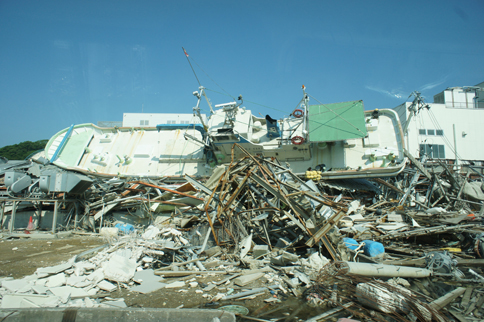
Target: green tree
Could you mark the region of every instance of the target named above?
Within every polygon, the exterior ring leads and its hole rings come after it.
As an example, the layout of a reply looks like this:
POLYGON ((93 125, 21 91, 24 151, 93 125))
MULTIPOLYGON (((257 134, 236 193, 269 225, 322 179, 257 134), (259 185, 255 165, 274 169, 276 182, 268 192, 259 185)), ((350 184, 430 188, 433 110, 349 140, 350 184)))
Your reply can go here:
POLYGON ((4 157, 10 160, 23 160, 29 156, 33 153, 40 150, 44 149, 46 144, 47 144, 48 140, 40 140, 33 142, 29 141, 25 141, 18 144, 11 145, 0 148, 0 156, 4 157))

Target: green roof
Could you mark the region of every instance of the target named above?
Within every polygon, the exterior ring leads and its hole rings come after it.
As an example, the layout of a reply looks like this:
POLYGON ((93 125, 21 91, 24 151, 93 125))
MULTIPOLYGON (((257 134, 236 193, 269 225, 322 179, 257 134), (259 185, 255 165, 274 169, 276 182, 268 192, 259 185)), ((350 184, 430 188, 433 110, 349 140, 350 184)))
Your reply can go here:
POLYGON ((336 141, 366 137, 367 133, 365 123, 363 100, 346 102, 320 105, 309 105, 308 122, 309 138, 311 142, 321 142, 336 141))

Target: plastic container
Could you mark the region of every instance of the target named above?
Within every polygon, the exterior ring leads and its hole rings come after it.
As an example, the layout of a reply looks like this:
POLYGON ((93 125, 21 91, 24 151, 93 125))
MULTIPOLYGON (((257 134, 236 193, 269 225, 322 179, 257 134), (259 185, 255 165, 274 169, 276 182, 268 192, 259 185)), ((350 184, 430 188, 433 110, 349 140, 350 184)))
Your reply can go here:
POLYGON ((352 250, 356 250, 359 246, 359 243, 355 240, 351 238, 345 237, 344 236, 343 240, 345 244, 345 246, 352 250))
POLYGON ((366 255, 370 257, 374 257, 384 255, 385 251, 383 244, 380 243, 375 241, 369 240, 364 240, 365 245, 363 248, 365 256, 366 255))
POLYGON ((119 223, 115 225, 116 229, 117 227, 119 231, 123 233, 128 234, 135 231, 134 226, 133 226, 130 224, 125 224, 119 223))

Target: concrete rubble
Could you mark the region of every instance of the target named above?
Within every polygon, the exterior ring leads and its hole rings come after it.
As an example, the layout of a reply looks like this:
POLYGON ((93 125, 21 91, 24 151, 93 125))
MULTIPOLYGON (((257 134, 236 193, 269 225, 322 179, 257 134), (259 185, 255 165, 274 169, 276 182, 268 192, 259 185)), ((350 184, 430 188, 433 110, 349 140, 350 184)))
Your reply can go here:
POLYGON ((59 265, 39 269, 32 275, 16 280, 6 277, 0 278, 1 309, 61 307, 104 308, 127 308, 124 298, 109 298, 112 292, 123 289, 142 294, 171 289, 203 296, 205 307, 216 308, 237 301, 263 300, 266 306, 245 314, 238 314, 240 319, 263 321, 269 316, 273 319, 322 321, 331 318, 349 321, 478 321, 484 318, 484 198, 482 169, 469 165, 459 168, 436 160, 416 159, 406 151, 410 164, 397 177, 320 181, 310 168, 305 178, 291 173, 290 164, 280 164, 278 160, 252 155, 235 145, 247 156, 215 170, 211 177, 113 178, 93 177, 54 169, 52 165, 21 164, 21 168, 2 167, 3 196, 0 200, 3 238, 39 238, 43 234, 55 235, 64 231, 74 234, 91 233, 103 238, 107 244, 91 252, 82 253, 59 265), (67 187, 44 190, 35 182, 55 171, 75 183, 67 187), (289 298, 299 299, 307 309, 289 313, 283 302, 289 298), (207 284, 206 277, 216 277, 207 284))

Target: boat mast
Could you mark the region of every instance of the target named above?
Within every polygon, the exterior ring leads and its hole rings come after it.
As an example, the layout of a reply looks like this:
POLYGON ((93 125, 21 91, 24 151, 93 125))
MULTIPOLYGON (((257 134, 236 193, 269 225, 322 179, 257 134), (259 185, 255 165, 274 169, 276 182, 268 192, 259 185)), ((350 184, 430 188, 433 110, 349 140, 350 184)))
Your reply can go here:
POLYGON ((305 90, 307 86, 303 85, 302 84, 303 94, 303 104, 301 105, 304 105, 303 116, 303 130, 302 132, 304 136, 306 141, 310 141, 308 139, 307 122, 308 114, 309 107, 308 109, 309 98, 305 90))
POLYGON ((193 114, 199 118, 201 123, 203 126, 205 131, 209 130, 207 125, 206 125, 204 120, 200 112, 200 103, 202 95, 204 96, 210 108, 210 111, 211 115, 215 113, 214 112, 211 104, 208 98, 205 93, 204 89, 206 89, 202 86, 199 87, 200 92, 196 91, 193 92, 193 95, 197 97, 197 104, 193 109, 193 114))

